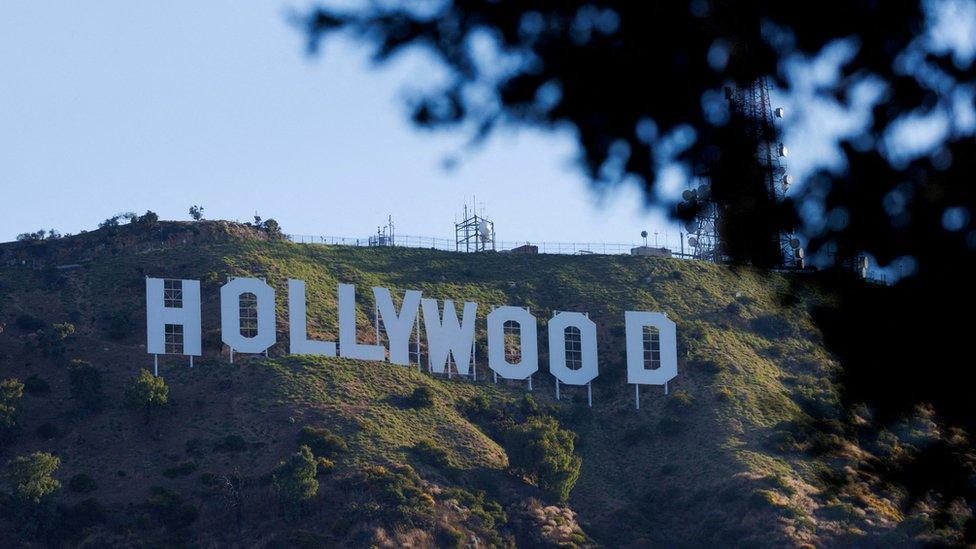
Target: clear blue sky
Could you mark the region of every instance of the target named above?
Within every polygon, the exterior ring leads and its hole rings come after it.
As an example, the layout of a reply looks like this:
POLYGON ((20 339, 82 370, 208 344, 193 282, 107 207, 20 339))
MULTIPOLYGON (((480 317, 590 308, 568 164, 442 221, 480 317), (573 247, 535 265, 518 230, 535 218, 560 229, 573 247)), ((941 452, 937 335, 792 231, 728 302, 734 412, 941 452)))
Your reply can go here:
MULTIPOLYGON (((65 233, 94 228, 98 222, 118 212, 154 210, 165 219, 186 219, 190 204, 203 204, 207 218, 250 220, 255 211, 278 220, 288 233, 364 237, 393 214, 400 234, 449 237, 456 214, 474 195, 495 221, 499 240, 635 242, 644 228, 675 246, 678 229, 659 211, 645 211, 637 188, 625 187, 605 195, 594 194, 575 165, 576 151, 571 135, 504 130, 474 152, 462 152, 465 135, 419 131, 409 124, 404 98, 410 88, 438 77, 435 67, 417 55, 378 70, 369 64, 366 49, 343 41, 329 41, 320 57, 305 56, 305 37, 287 23, 287 10, 303 10, 308 4, 260 0, 54 2, 49 0, 3 0, 0 13, 0 242, 39 228, 54 228, 65 233), (462 151, 459 168, 445 172, 443 160, 462 151)), ((846 47, 834 45, 812 63, 793 63, 789 72, 796 93, 775 102, 786 107, 790 124, 784 138, 792 153, 786 164, 799 181, 817 165, 838 165, 835 138, 867 122, 864 113, 875 95, 867 90, 852 113, 813 95, 818 85, 833 81, 846 47)), ((668 178, 672 192, 684 187, 677 178, 668 178)))
POLYGON ((249 220, 255 211, 278 220, 287 232, 364 237, 392 213, 400 234, 450 236, 455 214, 473 194, 495 221, 500 240, 636 242, 641 229, 668 231, 673 244, 678 237, 661 214, 645 212, 635 189, 625 189, 601 199, 574 167, 575 150, 571 137, 528 131, 498 133, 485 147, 465 155, 457 169, 447 172, 441 162, 462 147, 464 135, 424 133, 411 127, 406 117, 405 84, 426 80, 430 68, 420 58, 406 59, 385 70, 371 68, 365 48, 333 41, 319 58, 306 57, 303 36, 286 23, 286 9, 305 6, 277 1, 57 2, 38 0, 3 0, 0 6, 0 182, 4 207, 0 220, 0 241, 12 240, 18 233, 47 227, 70 233, 94 228, 99 221, 121 211, 157 211, 164 219, 186 219, 190 204, 203 204, 207 217, 249 220))

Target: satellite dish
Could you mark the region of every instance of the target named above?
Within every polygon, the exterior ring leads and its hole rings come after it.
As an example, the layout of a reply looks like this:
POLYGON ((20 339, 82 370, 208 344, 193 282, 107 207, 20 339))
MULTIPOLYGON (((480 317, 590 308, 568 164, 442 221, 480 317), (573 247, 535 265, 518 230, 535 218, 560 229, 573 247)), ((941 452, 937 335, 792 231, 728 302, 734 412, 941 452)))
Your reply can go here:
POLYGON ((800 243, 799 239, 794 238, 790 240, 790 246, 795 250, 799 249, 800 245, 800 243))
POLYGON ((683 191, 682 196, 683 200, 691 202, 695 197, 695 191, 690 189, 686 189, 688 190, 683 191))
POLYGON ((786 157, 789 155, 789 151, 787 147, 782 143, 780 143, 778 147, 779 151, 779 156, 782 157, 786 157))
POLYGON ((793 177, 788 174, 783 176, 782 183, 782 187, 784 191, 789 189, 793 182, 793 177))
POLYGON ((685 228, 688 233, 692 233, 697 231, 698 227, 697 223, 693 220, 689 221, 685 224, 685 228))
POLYGON ((697 247, 698 245, 698 239, 695 237, 689 237, 688 241, 690 246, 693 247, 697 247))
POLYGON ((785 109, 781 107, 775 109, 774 113, 777 118, 784 118, 785 114, 785 109))
POLYGON ((703 197, 701 198, 707 199, 710 195, 710 188, 707 184, 703 184, 698 187, 697 192, 698 196, 703 197))
POLYGON ((642 230, 641 233, 640 232, 642 238, 647 238, 648 234, 649 233, 645 230, 642 230))

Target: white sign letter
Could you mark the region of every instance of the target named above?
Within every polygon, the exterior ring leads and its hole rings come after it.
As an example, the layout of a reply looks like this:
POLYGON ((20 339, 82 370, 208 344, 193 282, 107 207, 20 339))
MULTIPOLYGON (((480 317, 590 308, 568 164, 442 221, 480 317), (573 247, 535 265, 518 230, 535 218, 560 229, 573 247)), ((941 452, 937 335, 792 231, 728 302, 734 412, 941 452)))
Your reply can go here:
POLYGON ((628 384, 664 385, 677 376, 676 324, 660 312, 639 312, 625 311, 628 384))
POLYGON ((201 302, 199 281, 147 278, 146 283, 147 349, 148 354, 166 354, 166 325, 180 326, 182 330, 182 355, 201 356, 201 302))
POLYGON ((428 342, 429 363, 433 372, 444 373, 449 354, 453 356, 459 374, 468 375, 473 347, 477 304, 472 302, 464 302, 462 320, 459 324, 453 300, 444 300, 443 322, 439 313, 437 300, 431 299, 422 299, 423 318, 428 342))
POLYGON ((535 317, 522 307, 504 306, 491 311, 487 318, 489 367, 501 377, 507 379, 523 380, 528 378, 538 370, 538 358, 537 323, 535 317), (521 358, 517 364, 509 363, 506 359, 506 345, 504 329, 505 322, 516 322, 519 327, 519 342, 521 358))
POLYGON ((596 324, 582 313, 576 312, 560 312, 550 320, 548 327, 550 366, 550 373, 563 383, 569 385, 586 385, 598 376, 598 361, 596 324), (577 369, 570 369, 567 364, 567 355, 569 350, 578 353, 577 357, 580 362, 577 369), (580 340, 568 342, 575 348, 568 348, 566 338, 568 328, 577 328, 580 340))
POLYGON ((290 349, 290 354, 297 355, 313 355, 336 356, 336 343, 331 341, 316 341, 307 339, 307 315, 305 281, 289 279, 288 284, 289 329, 290 349))
POLYGON ((409 290, 405 292, 399 316, 397 313, 388 289, 379 287, 372 287, 379 314, 389 341, 390 361, 395 364, 409 365, 409 348, 410 338, 417 315, 421 298, 421 291, 409 290))
POLYGON ((275 291, 262 280, 251 278, 234 278, 220 289, 222 341, 235 351, 246 353, 262 353, 276 343, 275 291), (247 318, 248 328, 255 331, 251 336, 242 335, 241 299, 244 295, 247 301, 252 301, 246 294, 253 295, 254 311, 245 308, 245 312, 252 314, 256 317, 247 318))
POLYGON ((338 284, 339 310, 339 337, 340 341, 339 350, 343 357, 363 360, 382 361, 385 357, 385 350, 382 345, 361 344, 357 343, 356 326, 355 286, 348 284, 338 284))

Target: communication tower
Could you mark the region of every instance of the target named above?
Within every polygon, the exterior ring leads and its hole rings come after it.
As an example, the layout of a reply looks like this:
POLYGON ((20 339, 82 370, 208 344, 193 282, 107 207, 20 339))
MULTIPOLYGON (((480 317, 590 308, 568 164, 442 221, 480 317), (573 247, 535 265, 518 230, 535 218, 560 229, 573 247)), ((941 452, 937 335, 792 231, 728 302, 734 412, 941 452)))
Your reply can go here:
MULTIPOLYGON (((779 140, 774 121, 785 116, 784 109, 771 107, 768 82, 764 77, 747 87, 726 89, 726 96, 731 109, 738 112, 751 122, 747 131, 751 131, 757 143, 756 159, 763 172, 766 190, 772 200, 777 202, 783 200, 793 181, 787 172, 784 160, 789 154, 787 147, 779 140)), ((722 263, 726 260, 718 233, 721 212, 717 203, 712 200, 710 189, 710 180, 707 173, 696 173, 691 187, 683 192, 683 200, 697 202, 701 207, 699 215, 686 225, 693 258, 722 263)), ((803 268, 803 251, 798 240, 792 232, 784 232, 777 236, 781 258, 780 265, 787 268, 803 268)))
POLYGON ((719 210, 718 204, 711 199, 710 188, 710 182, 704 174, 699 174, 694 178, 697 185, 685 190, 682 195, 684 200, 690 202, 695 201, 700 205, 701 209, 695 219, 689 221, 685 227, 689 235, 688 242, 692 250, 692 258, 718 263, 725 262, 718 235, 719 210))
POLYGON ((495 251, 496 247, 494 223, 485 217, 483 213, 479 214, 476 207, 469 209, 466 203, 463 210, 463 217, 461 221, 455 223, 456 243, 456 251, 473 252, 495 251))

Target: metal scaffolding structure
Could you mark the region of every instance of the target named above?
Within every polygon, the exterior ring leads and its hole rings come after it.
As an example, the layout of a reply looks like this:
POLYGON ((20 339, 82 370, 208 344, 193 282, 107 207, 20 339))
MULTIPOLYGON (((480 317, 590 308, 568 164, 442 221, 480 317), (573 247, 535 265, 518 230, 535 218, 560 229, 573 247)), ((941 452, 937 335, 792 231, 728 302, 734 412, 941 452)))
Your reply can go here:
POLYGON ((391 214, 388 218, 388 224, 382 227, 377 227, 377 233, 368 238, 368 244, 370 247, 383 246, 395 246, 396 244, 395 229, 391 214))
POLYGON ((493 222, 478 214, 473 207, 469 214, 469 207, 465 205, 462 221, 455 223, 455 251, 474 252, 495 251, 496 247, 494 226, 493 222))

